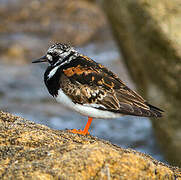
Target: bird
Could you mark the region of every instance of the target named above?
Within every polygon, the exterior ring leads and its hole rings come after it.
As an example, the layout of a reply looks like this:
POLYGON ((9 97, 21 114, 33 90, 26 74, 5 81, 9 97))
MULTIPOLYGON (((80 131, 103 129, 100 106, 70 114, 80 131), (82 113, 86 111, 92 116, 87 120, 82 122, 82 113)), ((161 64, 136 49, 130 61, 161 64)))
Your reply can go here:
POLYGON ((96 62, 92 59, 87 56, 80 53, 73 47, 67 44, 63 43, 55 43, 49 47, 45 55, 38 59, 31 62, 34 63, 39 63, 46 62, 49 64, 44 74, 44 82, 50 94, 60 103, 71 110, 75 111, 88 118, 87 124, 83 130, 78 129, 74 129, 68 130, 73 133, 84 135, 89 135, 89 128, 93 119, 94 118, 111 119, 120 117, 124 115, 130 115, 144 117, 161 117, 164 111, 150 104, 145 100, 137 93, 129 88, 118 76, 103 65, 96 62))

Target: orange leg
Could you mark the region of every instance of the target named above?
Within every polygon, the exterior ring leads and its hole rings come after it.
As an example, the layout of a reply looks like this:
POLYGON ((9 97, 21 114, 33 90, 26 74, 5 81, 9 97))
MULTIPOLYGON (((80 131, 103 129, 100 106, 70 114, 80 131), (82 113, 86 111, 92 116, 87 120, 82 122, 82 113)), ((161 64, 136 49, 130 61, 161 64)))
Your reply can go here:
POLYGON ((75 130, 77 129, 69 130, 69 132, 70 132, 78 134, 85 135, 89 134, 88 130, 90 126, 93 119, 94 118, 88 117, 88 121, 84 129, 85 130, 75 130))

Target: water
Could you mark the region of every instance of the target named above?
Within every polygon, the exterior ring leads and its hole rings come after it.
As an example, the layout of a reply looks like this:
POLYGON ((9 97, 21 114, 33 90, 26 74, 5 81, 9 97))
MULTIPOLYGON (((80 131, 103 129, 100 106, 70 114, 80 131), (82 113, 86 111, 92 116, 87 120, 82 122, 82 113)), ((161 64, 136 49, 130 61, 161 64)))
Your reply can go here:
MULTIPOLYGON (((29 60, 29 64, 19 65, 4 64, 0 61, 0 97, 1 101, 0 105, 0 109, 4 110, 23 117, 34 122, 46 125, 54 129, 74 129, 72 128, 83 129, 87 121, 87 117, 83 117, 75 112, 69 111, 56 102, 48 93, 43 81, 43 74, 47 66, 44 64, 32 64, 29 60)), ((91 126, 90 133, 96 136, 110 141, 111 142, 126 148, 131 148, 148 154, 159 160, 165 161, 156 144, 151 124, 148 118, 143 118, 131 116, 125 116, 116 119, 102 120, 103 119, 94 120, 91 126)), ((96 43, 87 45, 87 46, 78 48, 81 52, 87 55, 97 61, 105 65, 118 74, 125 83, 130 87, 134 89, 134 85, 129 77, 124 64, 120 62, 120 57, 114 43, 110 42, 105 44, 96 43)))

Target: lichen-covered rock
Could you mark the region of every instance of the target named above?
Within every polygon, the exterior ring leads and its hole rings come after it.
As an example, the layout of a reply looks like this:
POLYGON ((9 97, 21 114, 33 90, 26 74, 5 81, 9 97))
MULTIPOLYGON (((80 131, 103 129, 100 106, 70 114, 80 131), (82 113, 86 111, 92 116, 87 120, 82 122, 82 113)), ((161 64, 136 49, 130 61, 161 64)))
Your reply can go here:
POLYGON ((82 0, 71 0, 41 1, 35 0, 31 1, 21 0, 13 1, 15 0, 10 0, 1 2, 0 9, 0 32, 1 36, 0 47, 0 53, 4 60, 13 62, 15 61, 22 62, 29 59, 40 56, 41 52, 54 42, 60 42, 69 43, 75 45, 81 45, 88 42, 90 39, 94 38, 96 33, 104 27, 105 23, 105 19, 103 14, 99 8, 93 3, 88 1, 82 0))
POLYGON ((125 62, 132 77, 143 96, 155 105, 161 108, 165 111, 163 119, 154 119, 152 120, 155 133, 167 160, 174 165, 181 165, 181 113, 180 109, 181 105, 181 34, 180 30, 181 28, 181 0, 175 0, 172 1, 168 0, 111 0, 112 1, 106 0, 105 1, 101 1, 104 9, 111 24, 115 39, 116 39, 124 57, 125 62))
POLYGON ((132 179, 181 179, 181 170, 175 167, 171 167, 164 164, 153 159, 149 156, 130 149, 123 149, 106 141, 98 139, 92 136, 82 136, 70 133, 66 131, 60 131, 51 129, 45 126, 36 124, 19 117, 6 113, 0 111, 0 179, 75 179, 79 180, 99 179, 121 179, 125 180, 132 179))

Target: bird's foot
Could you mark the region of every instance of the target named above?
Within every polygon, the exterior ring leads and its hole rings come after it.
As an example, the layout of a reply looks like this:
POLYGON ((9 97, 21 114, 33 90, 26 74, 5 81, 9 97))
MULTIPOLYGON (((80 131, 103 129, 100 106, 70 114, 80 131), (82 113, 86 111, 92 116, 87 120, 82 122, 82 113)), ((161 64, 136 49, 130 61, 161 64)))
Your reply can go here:
POLYGON ((82 135, 88 135, 91 134, 87 131, 83 130, 78 129, 80 130, 74 129, 70 130, 67 131, 69 132, 82 135))

